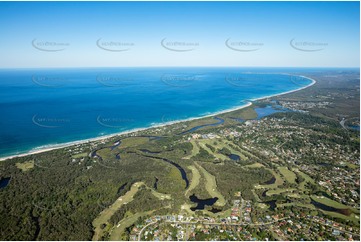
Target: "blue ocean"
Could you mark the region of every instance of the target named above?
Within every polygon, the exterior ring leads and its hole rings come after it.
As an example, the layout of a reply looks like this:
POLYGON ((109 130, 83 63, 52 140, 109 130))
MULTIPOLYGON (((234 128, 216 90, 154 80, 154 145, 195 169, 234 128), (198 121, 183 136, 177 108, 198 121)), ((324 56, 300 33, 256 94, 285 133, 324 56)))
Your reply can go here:
POLYGON ((0 108, 1 112, 0 127, 0 157, 19 154, 44 147, 102 136, 140 128, 150 127, 158 124, 203 116, 244 105, 250 100, 293 90, 309 85, 312 81, 304 77, 289 74, 301 72, 297 69, 243 68, 187 68, 101 68, 57 69, 6 69, 0 70, 0 108))

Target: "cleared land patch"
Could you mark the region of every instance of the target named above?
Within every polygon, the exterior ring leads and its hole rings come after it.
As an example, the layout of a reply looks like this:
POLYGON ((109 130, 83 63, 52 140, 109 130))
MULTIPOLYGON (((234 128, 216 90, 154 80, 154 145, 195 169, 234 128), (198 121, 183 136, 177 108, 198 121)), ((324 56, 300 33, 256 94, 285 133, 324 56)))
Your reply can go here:
POLYGON ((17 163, 15 164, 17 168, 21 169, 24 173, 25 172, 33 168, 34 168, 34 160, 29 161, 20 163, 17 163))

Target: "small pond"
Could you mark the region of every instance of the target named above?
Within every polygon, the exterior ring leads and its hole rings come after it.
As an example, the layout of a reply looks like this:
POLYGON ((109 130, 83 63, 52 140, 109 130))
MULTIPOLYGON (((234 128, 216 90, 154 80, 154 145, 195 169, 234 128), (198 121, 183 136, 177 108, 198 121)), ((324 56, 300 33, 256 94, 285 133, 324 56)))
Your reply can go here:
POLYGON ((322 210, 326 211, 339 213, 347 216, 351 214, 352 213, 350 209, 346 208, 344 209, 340 209, 329 206, 322 203, 316 202, 315 200, 311 199, 311 204, 312 204, 316 207, 322 210))
POLYGON ((240 156, 235 154, 232 154, 228 155, 229 158, 235 161, 239 161, 240 160, 240 156))
POLYGON ((9 176, 8 178, 4 178, 0 179, 0 189, 7 187, 9 183, 11 178, 9 176))
POLYGON ((217 197, 205 199, 200 199, 194 194, 189 197, 189 198, 191 202, 196 203, 197 203, 197 206, 190 209, 193 211, 200 210, 204 210, 206 205, 211 206, 215 204, 215 203, 218 199, 217 197))

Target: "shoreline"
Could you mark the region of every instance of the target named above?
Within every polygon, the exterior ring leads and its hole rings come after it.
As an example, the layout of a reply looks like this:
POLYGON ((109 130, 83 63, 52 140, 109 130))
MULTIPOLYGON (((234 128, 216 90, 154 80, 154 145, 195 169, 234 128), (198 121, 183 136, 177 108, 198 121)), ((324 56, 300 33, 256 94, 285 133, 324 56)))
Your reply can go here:
MULTIPOLYGON (((265 96, 263 97, 250 99, 250 101, 246 104, 239 106, 216 112, 199 117, 193 117, 185 119, 156 124, 152 125, 148 127, 132 129, 133 130, 124 131, 107 135, 100 136, 92 138, 75 141, 52 145, 46 145, 35 148, 25 153, 13 155, 2 157, 0 157, 0 161, 37 154, 53 150, 60 149, 68 147, 75 145, 79 145, 83 144, 97 141, 104 140, 117 136, 129 134, 150 129, 163 127, 179 123, 191 121, 205 118, 227 113, 246 108, 252 105, 254 101, 260 100, 287 94, 302 90, 311 86, 317 82, 315 80, 309 77, 298 75, 299 76, 311 80, 311 83, 303 87, 288 91, 272 95, 265 96), (42 148, 47 146, 49 148, 42 148)), ((290 75, 289 73, 285 75, 290 75)))

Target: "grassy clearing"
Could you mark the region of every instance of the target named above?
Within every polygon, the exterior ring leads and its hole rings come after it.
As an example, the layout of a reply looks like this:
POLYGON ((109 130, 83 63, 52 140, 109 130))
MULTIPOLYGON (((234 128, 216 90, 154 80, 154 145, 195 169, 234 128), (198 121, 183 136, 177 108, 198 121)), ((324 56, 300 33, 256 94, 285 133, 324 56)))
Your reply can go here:
POLYGON ((251 106, 249 107, 235 111, 231 113, 227 113, 222 116, 225 117, 235 117, 247 120, 248 119, 254 119, 258 117, 257 113, 256 112, 253 107, 254 106, 251 106))
MULTIPOLYGON (((217 146, 218 149, 226 148, 230 150, 233 154, 239 155, 241 159, 246 160, 248 159, 242 152, 235 150, 231 147, 231 144, 235 146, 238 146, 233 143, 227 140, 221 139, 222 140, 217 140, 218 145, 217 146)), ((227 159, 229 159, 228 156, 227 159)))
POLYGON ((114 160, 115 155, 113 154, 109 148, 104 148, 102 149, 97 151, 97 154, 102 157, 103 160, 105 161, 114 160))
POLYGON ((296 190, 297 189, 291 188, 275 188, 277 189, 267 191, 266 195, 269 196, 276 195, 286 192, 292 192, 296 190))
MULTIPOLYGON (((318 210, 325 214, 333 217, 351 221, 357 223, 359 223, 360 219, 359 218, 360 211, 359 211, 355 208, 350 207, 346 205, 342 204, 323 196, 317 196, 313 195, 309 197, 311 198, 317 202, 324 204, 328 206, 333 207, 337 209, 350 209, 352 213, 348 216, 337 212, 326 211, 321 209, 318 210)), ((312 205, 312 206, 316 208, 316 207, 312 205)))
POLYGON ((357 224, 359 224, 360 219, 359 219, 358 215, 354 214, 352 214, 349 216, 344 215, 336 212, 333 212, 321 210, 321 212, 332 217, 339 218, 345 220, 349 220, 357 224))
POLYGON ((191 143, 193 147, 190 155, 183 158, 185 159, 189 159, 198 154, 199 152, 199 148, 195 141, 196 140, 191 140, 190 143, 191 143))
POLYGON ((202 173, 206 181, 205 187, 208 193, 213 197, 218 197, 218 199, 216 203, 214 204, 217 206, 223 207, 226 203, 225 199, 221 193, 217 190, 217 186, 215 177, 206 171, 203 167, 196 163, 196 164, 198 168, 202 173))
POLYGON ((314 180, 315 179, 313 179, 309 176, 301 171, 297 169, 292 170, 294 171, 300 175, 300 176, 304 178, 304 181, 299 184, 299 188, 303 191, 305 190, 305 185, 308 183, 312 184, 316 184, 314 180))
POLYGON ((248 155, 248 156, 257 158, 257 157, 247 151, 243 149, 239 145, 235 144, 232 142, 227 140, 223 140, 224 143, 230 145, 228 146, 233 145, 234 145, 238 147, 241 150, 236 152, 239 152, 237 153, 241 152, 242 155, 241 154, 241 158, 243 156, 245 159, 249 159, 243 155, 245 154, 248 155))
POLYGON ((311 195, 310 197, 315 201, 326 205, 332 207, 340 209, 346 209, 351 207, 348 207, 348 206, 335 201, 323 196, 321 196, 311 195))
POLYGON ((239 118, 240 117, 242 119, 254 119, 258 117, 257 113, 256 112, 252 107, 250 107, 240 110, 239 118))
POLYGON ((124 236, 123 234, 126 228, 130 226, 136 222, 139 217, 149 215, 155 211, 153 210, 154 211, 149 211, 135 214, 125 218, 119 222, 117 226, 114 226, 110 233, 110 237, 109 240, 112 241, 118 241, 124 240, 128 239, 122 236, 124 236))
POLYGON ((350 168, 351 169, 356 169, 359 167, 355 164, 349 163, 350 162, 345 162, 346 166, 350 168))
POLYGON ((140 186, 144 184, 143 182, 138 182, 133 184, 130 190, 124 195, 120 197, 110 206, 102 211, 98 216, 93 222, 94 230, 93 240, 98 240, 100 239, 103 232, 103 229, 101 228, 103 224, 107 224, 110 218, 122 205, 130 202, 133 200, 133 196, 138 192, 140 186))
POLYGON ((21 163, 17 163, 15 164, 17 168, 18 168, 24 172, 25 172, 33 168, 34 168, 34 160, 32 160, 25 162, 21 163))
POLYGON ((283 176, 286 180, 287 182, 292 183, 296 183, 296 180, 297 178, 294 172, 290 170, 286 167, 278 167, 278 169, 283 176))
POLYGON ((211 140, 202 140, 198 141, 199 146, 201 147, 208 152, 208 153, 216 158, 217 158, 224 161, 225 160, 229 159, 228 157, 222 154, 216 153, 215 153, 206 146, 206 144, 213 146, 213 145, 211 140))
POLYGON ((134 147, 143 144, 147 143, 149 140, 149 138, 145 137, 130 137, 122 140, 121 143, 120 147, 124 148, 127 147, 134 147))
POLYGON ((181 206, 181 210, 184 210, 189 214, 194 216, 195 214, 195 212, 190 209, 193 205, 186 203, 181 206))
POLYGON ((175 167, 173 166, 169 168, 169 171, 168 176, 171 180, 175 182, 180 182, 184 188, 185 186, 186 185, 184 179, 183 181, 180 171, 175 167))
MULTIPOLYGON (((193 157, 199 153, 199 147, 201 147, 206 150, 209 154, 223 161, 229 159, 227 156, 214 152, 207 147, 206 144, 211 146, 217 149, 227 148, 228 149, 234 154, 239 155, 241 159, 246 160, 248 159, 242 152, 235 150, 231 147, 230 148, 230 144, 231 144, 235 145, 233 143, 226 140, 220 139, 201 139, 197 140, 191 140, 190 143, 191 143, 193 147, 190 155, 183 158, 185 159, 189 159, 193 157)), ((254 156, 251 154, 246 151, 243 152, 246 153, 252 156, 254 156)))
POLYGON ((167 199, 167 200, 171 199, 171 195, 158 192, 153 189, 151 189, 151 193, 156 197, 161 200, 167 199))
POLYGON ((286 207, 295 206, 300 207, 307 208, 311 210, 315 210, 316 209, 312 204, 302 203, 295 202, 293 203, 288 203, 278 204, 277 207, 286 207))
POLYGON ((304 195, 303 194, 301 195, 297 193, 287 193, 286 195, 287 197, 296 198, 307 198, 310 196, 304 195))
POLYGON ((268 209, 269 207, 269 205, 262 203, 256 203, 256 205, 255 203, 256 207, 258 207, 262 209, 268 209))
POLYGON ((80 153, 78 154, 72 155, 72 158, 81 158, 89 156, 88 155, 88 153, 86 152, 82 152, 84 153, 80 153))
POLYGON ((254 197, 257 202, 262 202, 262 201, 256 193, 254 189, 251 190, 254 197))
MULTIPOLYGON (((245 160, 248 159, 242 152, 235 150, 229 145, 231 144, 235 145, 233 143, 226 140, 220 139, 216 139, 218 140, 201 140, 200 144, 201 143, 204 143, 212 146, 217 149, 227 148, 228 149, 234 154, 239 155, 241 159, 245 160), (217 145, 214 145, 215 142, 217 142, 217 145)), ((227 159, 228 160, 230 159, 226 156, 222 154, 214 154, 212 151, 211 155, 212 154, 218 158, 223 160, 227 159), (216 156, 218 155, 219 157, 216 156)), ((203 148, 205 147, 203 146, 202 146, 203 148)))
POLYGON ((259 168, 264 167, 264 165, 260 163, 257 162, 249 165, 243 166, 246 168, 259 168))
POLYGON ((240 159, 244 160, 248 160, 248 158, 241 152, 234 149, 229 145, 231 144, 235 145, 233 143, 229 142, 225 142, 221 144, 225 145, 222 147, 228 148, 232 153, 240 156, 240 159))
POLYGON ((185 196, 188 197, 190 192, 199 185, 200 180, 201 176, 198 169, 195 166, 191 165, 193 166, 188 166, 188 170, 189 168, 192 172, 192 178, 189 186, 185 193, 185 196))
POLYGON ((321 209, 319 210, 322 212, 333 217, 342 218, 340 219, 350 220, 354 222, 359 223, 359 219, 358 215, 361 213, 355 208, 353 208, 335 201, 326 197, 322 196, 317 196, 313 195, 309 197, 315 201, 324 204, 324 205, 338 209, 350 209, 352 213, 349 216, 341 214, 337 212, 326 211, 321 209))

